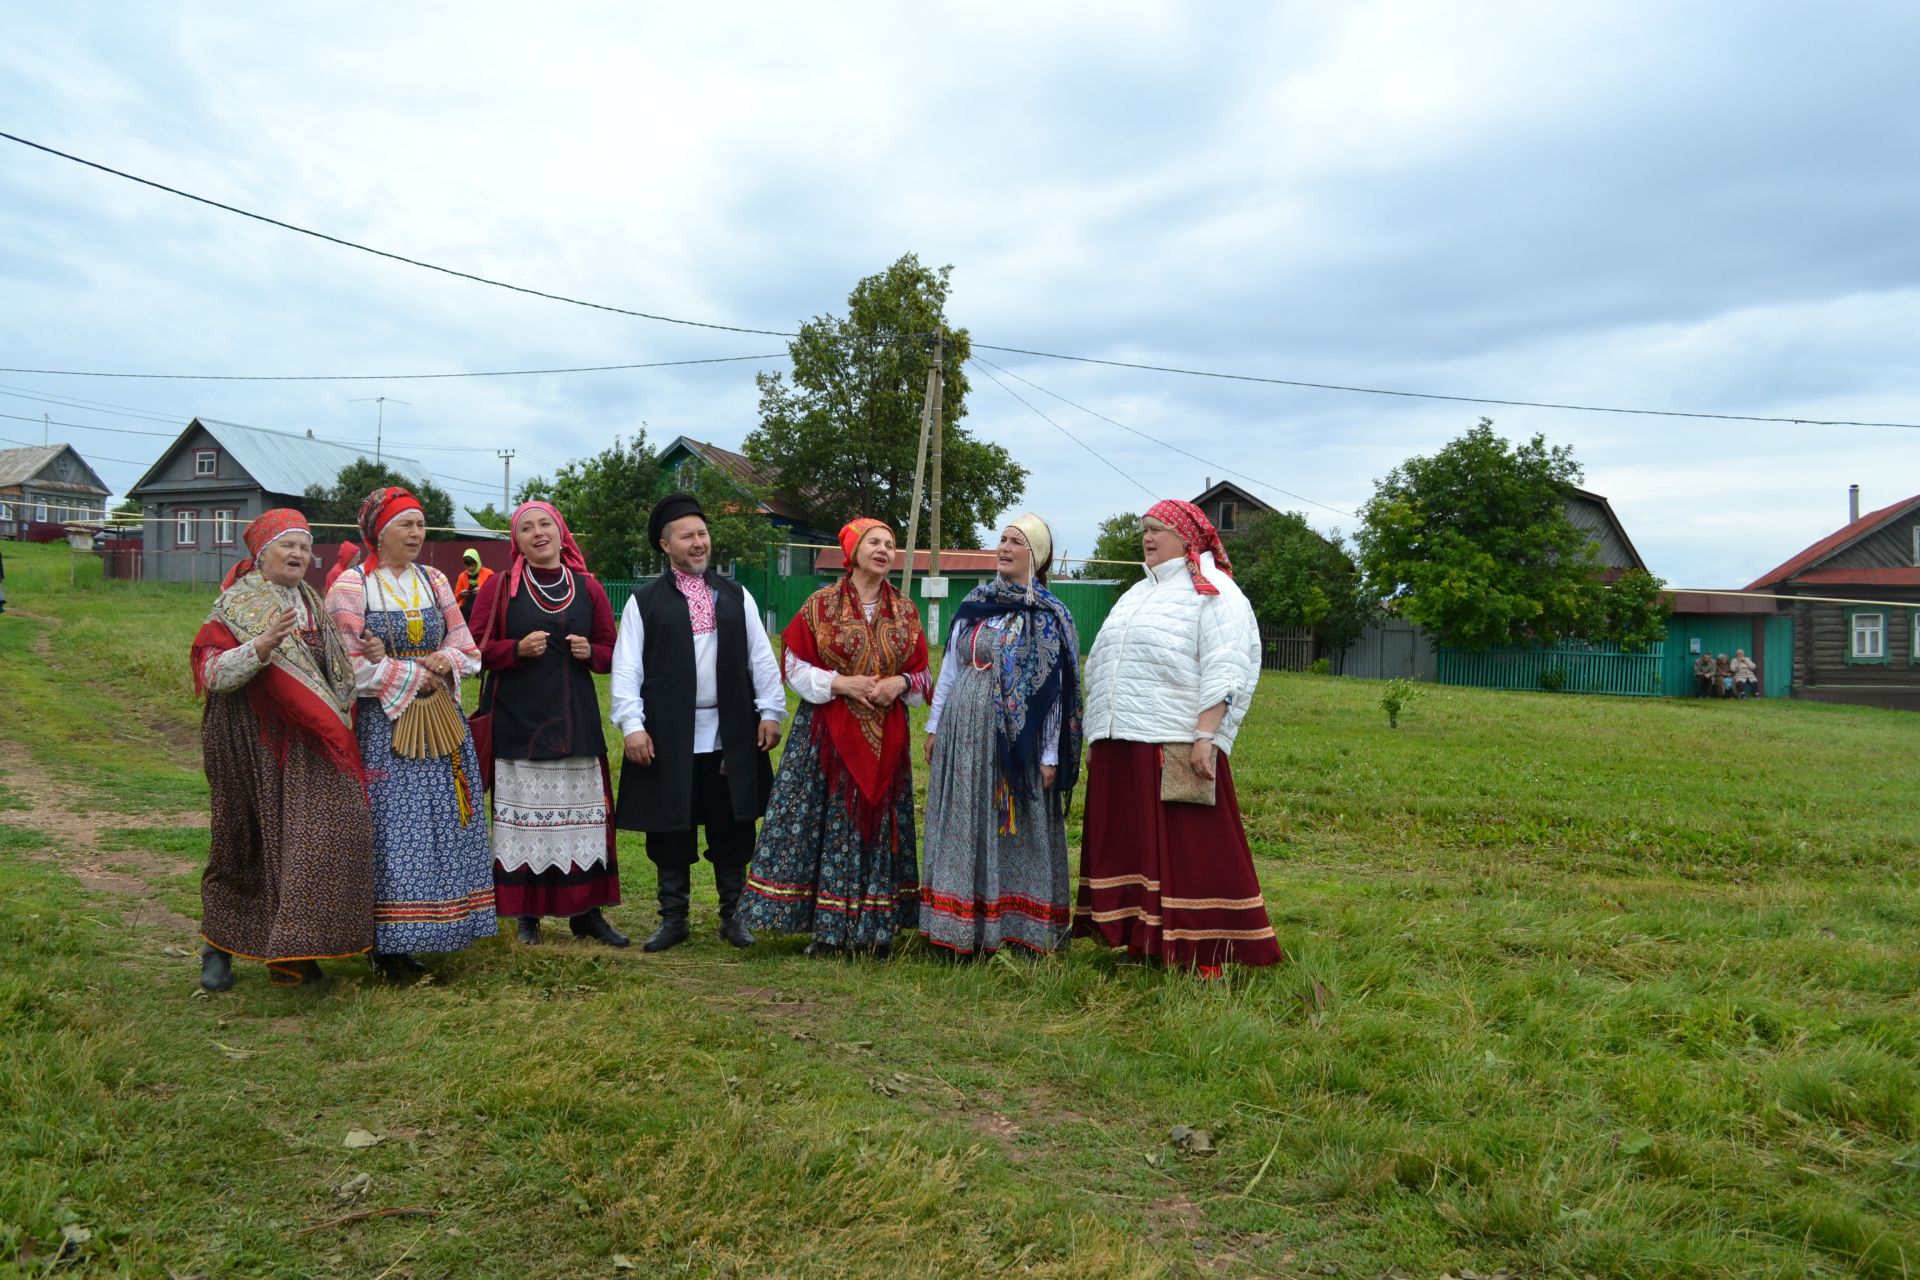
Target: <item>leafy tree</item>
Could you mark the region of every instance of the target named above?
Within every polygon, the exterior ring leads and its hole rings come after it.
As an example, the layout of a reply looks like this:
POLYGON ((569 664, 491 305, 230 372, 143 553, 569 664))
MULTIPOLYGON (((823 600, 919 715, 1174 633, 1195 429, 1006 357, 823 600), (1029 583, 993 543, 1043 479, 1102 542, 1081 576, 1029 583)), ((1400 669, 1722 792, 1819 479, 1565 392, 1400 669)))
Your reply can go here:
POLYGON ((1365 506, 1357 544, 1370 591, 1448 645, 1466 648, 1552 644, 1561 640, 1646 636, 1651 625, 1631 601, 1646 598, 1646 586, 1637 582, 1612 606, 1593 545, 1565 514, 1567 493, 1583 476, 1568 446, 1549 447, 1540 434, 1516 448, 1493 434, 1491 419, 1483 418, 1474 428, 1430 457, 1413 457, 1383 478, 1365 506))
POLYGON ((646 538, 647 520, 660 483, 658 461, 641 427, 628 442, 617 436, 611 446, 592 458, 572 460, 556 471, 552 478, 536 477, 522 487, 519 500, 540 499, 551 503, 565 515, 591 571, 604 578, 626 579, 652 564, 655 553, 646 538))
MULTIPOLYGON (((824 315, 805 322, 790 344, 791 382, 781 373, 760 374, 760 423, 745 439, 744 451, 769 476, 773 488, 802 496, 821 522, 832 524, 859 514, 886 520, 904 535, 911 505, 922 405, 934 334, 944 323, 951 268, 929 269, 910 253, 879 274, 862 279, 850 293, 846 318, 824 315)), ((1027 473, 1003 447, 977 440, 959 424, 966 412, 969 337, 964 329, 951 332, 946 343, 942 413, 943 470, 942 539, 954 546, 973 541, 1022 495, 1027 473)), ((931 535, 930 476, 919 523, 923 541, 931 535)))
POLYGON ((381 487, 404 486, 420 500, 429 530, 429 540, 454 540, 463 535, 446 531, 456 524, 453 501, 446 491, 427 481, 415 481, 370 459, 361 458, 342 467, 330 487, 309 486, 302 497, 303 512, 312 523, 345 527, 315 529, 316 541, 359 540, 355 528, 360 508, 368 494, 381 487))
POLYGON ((1349 647, 1377 612, 1339 535, 1330 540, 1319 535, 1299 513, 1288 511, 1257 512, 1227 544, 1236 579, 1262 621, 1287 626, 1311 627, 1321 648, 1336 653, 1349 647))
POLYGON ((1108 561, 1121 563, 1098 563, 1077 565, 1070 573, 1071 577, 1103 579, 1126 576, 1125 563, 1138 564, 1142 561, 1140 538, 1141 517, 1137 513, 1123 512, 1102 520, 1097 528, 1096 540, 1089 558, 1094 561, 1108 561))
POLYGON ((133 498, 127 498, 112 509, 110 516, 123 520, 126 518, 139 519, 143 517, 144 511, 141 501, 133 498))
POLYGON ((510 523, 510 513, 502 513, 490 503, 483 507, 476 508, 468 507, 468 512, 479 526, 486 529, 501 531, 508 530, 510 523))
POLYGON ((1588 638, 1597 642, 1614 644, 1628 652, 1639 652, 1664 641, 1672 603, 1663 580, 1643 570, 1633 569, 1627 571, 1601 595, 1593 621, 1588 628, 1588 638))

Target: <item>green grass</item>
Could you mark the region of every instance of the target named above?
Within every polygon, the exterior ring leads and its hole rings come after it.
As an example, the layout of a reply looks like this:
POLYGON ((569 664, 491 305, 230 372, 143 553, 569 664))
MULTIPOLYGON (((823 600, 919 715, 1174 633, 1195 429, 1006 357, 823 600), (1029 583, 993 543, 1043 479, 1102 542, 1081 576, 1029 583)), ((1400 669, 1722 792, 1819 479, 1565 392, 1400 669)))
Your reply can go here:
MULTIPOLYGON (((1908 759, 1910 715, 1776 702, 1708 704, 1431 690, 1389 731, 1374 684, 1268 676, 1234 762, 1271 912, 1293 964, 1212 984, 1122 963, 1082 942, 1061 959, 950 966, 910 946, 891 964, 809 962, 788 939, 736 954, 713 938, 709 895, 692 944, 658 958, 573 945, 475 947, 415 990, 374 988, 350 965, 323 998, 273 990, 250 968, 229 997, 197 997, 186 935, 115 923, 124 901, 85 892, 61 870, 35 813, 0 816, 0 1131, 0 1265, 43 1274, 65 1224, 94 1231, 72 1274, 604 1276, 621 1253, 644 1275, 1427 1275, 1508 1269, 1532 1276, 1908 1275, 1920 1260, 1920 928, 1908 759), (356 1206, 439 1209, 294 1234, 356 1206), (1189 1158, 1168 1141, 1176 1123, 1209 1130, 1218 1153, 1189 1158), (333 1190, 364 1171, 365 1198, 341 1206, 333 1190), (385 1136, 366 1151, 341 1146, 356 1125, 385 1136)), ((10 611, 0 618, 0 730, 61 782, 59 795, 5 797, 94 815, 102 861, 137 865, 187 915, 205 832, 152 819, 205 804, 184 655, 208 594, 66 580, 65 550, 9 552, 10 611)), ((629 929, 649 923, 650 867, 624 842, 629 929)))

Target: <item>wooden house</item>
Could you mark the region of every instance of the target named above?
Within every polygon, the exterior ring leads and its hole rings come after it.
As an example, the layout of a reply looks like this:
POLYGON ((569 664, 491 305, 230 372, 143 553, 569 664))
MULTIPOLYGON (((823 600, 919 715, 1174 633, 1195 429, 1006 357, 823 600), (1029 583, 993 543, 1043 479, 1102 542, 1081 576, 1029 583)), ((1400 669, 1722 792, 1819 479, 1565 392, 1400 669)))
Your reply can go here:
MULTIPOLYGON (((691 489, 695 482, 694 470, 702 464, 720 470, 758 496, 758 510, 776 529, 776 540, 783 544, 833 544, 834 534, 817 524, 801 498, 774 490, 769 480, 745 454, 679 435, 660 452, 659 463, 663 486, 672 489, 691 489)), ((782 545, 778 552, 778 572, 782 575, 806 574, 810 569, 805 549, 782 545)))
MULTIPOLYGON (((299 507, 309 486, 331 487, 344 466, 370 457, 360 449, 315 439, 310 432, 302 435, 196 417, 166 449, 127 494, 141 503, 144 540, 140 575, 149 580, 217 583, 230 565, 246 553, 240 535, 245 523, 264 511, 281 506, 299 507)), ((430 478, 419 462, 383 452, 381 463, 414 481, 430 478)), ((353 534, 347 529, 316 530, 316 546, 333 545, 353 534)), ((479 526, 470 512, 456 506, 454 519, 469 527, 479 526)), ((435 543, 432 550, 444 553, 450 544, 435 543)), ((456 573, 458 549, 453 552, 456 573)))
POLYGON ((1215 483, 1208 476, 1207 486, 1201 495, 1192 500, 1225 538, 1239 532, 1243 532, 1252 516, 1273 510, 1271 506, 1230 481, 1215 483))
POLYGON ((1605 579, 1611 583, 1632 568, 1646 571, 1647 567, 1605 496, 1575 487, 1568 492, 1565 507, 1566 516, 1574 526, 1584 532, 1595 549, 1605 579))
POLYGON ((52 541, 64 535, 67 522, 103 520, 110 491, 99 475, 71 445, 63 443, 0 450, 0 538, 22 541, 52 541))
POLYGON ((1920 494, 1857 517, 1750 583, 1746 589, 1788 598, 1778 603, 1794 620, 1793 685, 1795 696, 1811 700, 1920 710, 1920 494))

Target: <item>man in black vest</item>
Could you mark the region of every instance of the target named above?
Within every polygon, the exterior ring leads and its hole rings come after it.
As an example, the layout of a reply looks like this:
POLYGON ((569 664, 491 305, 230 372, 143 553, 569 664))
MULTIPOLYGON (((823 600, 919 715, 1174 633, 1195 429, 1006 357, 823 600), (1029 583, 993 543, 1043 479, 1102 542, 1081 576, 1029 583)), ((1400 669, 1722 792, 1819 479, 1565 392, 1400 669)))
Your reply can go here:
POLYGON ((687 940, 692 867, 698 859, 695 826, 704 825, 720 903, 720 936, 734 947, 750 947, 754 938, 736 912, 754 847, 756 821, 763 815, 773 779, 769 754, 780 740, 786 707, 782 678, 755 601, 744 588, 710 568, 711 541, 703 510, 690 494, 674 493, 658 501, 649 518, 648 539, 669 557, 669 570, 635 592, 623 610, 613 659, 611 715, 625 737, 616 825, 645 833, 647 857, 656 864, 661 923, 642 948, 653 953, 687 940))

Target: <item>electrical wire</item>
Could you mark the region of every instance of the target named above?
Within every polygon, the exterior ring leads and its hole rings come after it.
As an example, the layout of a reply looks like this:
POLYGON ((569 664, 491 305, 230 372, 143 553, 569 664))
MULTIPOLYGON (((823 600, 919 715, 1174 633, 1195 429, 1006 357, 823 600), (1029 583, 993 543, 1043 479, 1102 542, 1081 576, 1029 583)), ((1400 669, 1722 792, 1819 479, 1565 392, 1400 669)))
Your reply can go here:
POLYGON ((594 302, 514 284, 416 259, 303 227, 204 197, 58 150, 1 130, 0 137, 27 147, 120 178, 208 206, 323 241, 415 267, 506 290, 606 312, 675 325, 730 332, 788 337, 797 336, 793 332, 752 328, 680 318, 594 302))
POLYGON ((65 408, 72 408, 141 420, 172 422, 176 423, 183 420, 181 416, 103 402, 88 401, 77 397, 62 396, 57 393, 41 394, 22 388, 0 385, 0 395, 55 405, 65 408))
POLYGON ((181 374, 9 367, 0 367, 0 373, 72 377, 189 381, 286 382, 365 382, 533 376, 618 371, 787 359, 787 352, 765 354, 578 367, 365 375, 282 375, 181 374))
POLYGON ((969 357, 970 361, 980 367, 980 371, 1004 391, 1112 470, 1150 496, 1157 499, 1157 494, 1076 436, 1005 384, 979 360, 969 357))
MULTIPOLYGON (((1734 414, 1474 396, 1340 384, 1134 362, 976 342, 973 348, 1033 357, 1204 378, 1355 394, 1504 407, 1527 407, 1563 411, 1791 425, 1846 426, 1920 430, 1920 423, 1734 414)), ((797 332, 698 321, 598 303, 503 281, 401 255, 269 217, 89 160, 2 130, 1 138, 46 154, 194 202, 360 252, 488 286, 596 310, 681 326, 754 335, 796 337, 797 332)), ((593 372, 652 366, 633 365, 412 375, 347 375, 301 376, 136 374, 0 367, 0 372, 65 376, 132 377, 248 381, 361 381, 593 372)), ((920 339, 927 335, 888 335, 888 340, 920 339)), ((777 356, 733 357, 733 359, 769 359, 777 356)), ((718 363, 712 360, 667 363, 718 363)))
POLYGON ((1308 503, 1351 519, 1356 517, 1352 513, 1264 481, 1198 455, 1182 447, 1157 438, 1069 399, 1016 373, 978 357, 970 357, 978 363, 1000 371, 1053 398, 1142 438, 1211 467, 1299 501, 1308 503))
POLYGON ((995 345, 974 341, 973 348, 1059 360, 1196 377, 1360 394, 1482 405, 1537 408, 1581 412, 1794 425, 1877 427, 1920 430, 1920 423, 1823 419, 1803 417, 1750 415, 1549 402, 1457 395, 1337 384, 1140 363, 995 345))

